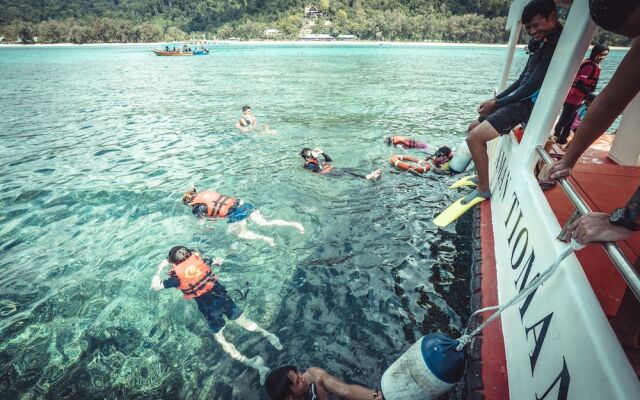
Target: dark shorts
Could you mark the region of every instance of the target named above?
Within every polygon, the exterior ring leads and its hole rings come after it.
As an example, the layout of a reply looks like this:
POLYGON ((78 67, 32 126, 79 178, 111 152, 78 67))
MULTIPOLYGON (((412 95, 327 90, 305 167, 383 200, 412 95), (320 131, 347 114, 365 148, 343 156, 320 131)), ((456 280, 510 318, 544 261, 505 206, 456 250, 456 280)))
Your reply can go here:
POLYGON ((509 134, 511 130, 519 124, 528 122, 530 115, 535 104, 528 99, 523 101, 506 105, 506 106, 501 107, 488 116, 479 118, 480 123, 485 120, 501 135, 509 134))
POLYGON ((219 332, 225 325, 224 315, 230 320, 234 320, 242 316, 243 310, 235 304, 233 300, 229 296, 223 285, 217 282, 212 291, 196 299, 199 309, 205 318, 211 330, 215 333, 219 332))

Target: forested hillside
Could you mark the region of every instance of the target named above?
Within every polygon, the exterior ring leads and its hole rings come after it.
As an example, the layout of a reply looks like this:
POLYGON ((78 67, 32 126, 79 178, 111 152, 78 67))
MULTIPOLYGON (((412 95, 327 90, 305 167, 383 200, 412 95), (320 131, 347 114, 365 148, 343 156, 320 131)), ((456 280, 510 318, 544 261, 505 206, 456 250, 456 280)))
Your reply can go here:
MULTIPOLYGON (((503 43, 507 38, 504 26, 510 0, 321 0, 313 1, 291 0, 46 0, 2 0, 0 12, 0 35, 7 41, 31 42, 36 38, 39 43, 148 42, 183 40, 193 37, 219 38, 263 39, 267 29, 278 29, 272 39, 296 39, 304 33, 352 34, 363 40, 392 40, 503 43), (315 6, 322 15, 317 18, 305 18, 304 9, 311 6, 315 6)), ((621 38, 602 32, 596 41, 606 40, 609 44, 628 44, 621 38)))

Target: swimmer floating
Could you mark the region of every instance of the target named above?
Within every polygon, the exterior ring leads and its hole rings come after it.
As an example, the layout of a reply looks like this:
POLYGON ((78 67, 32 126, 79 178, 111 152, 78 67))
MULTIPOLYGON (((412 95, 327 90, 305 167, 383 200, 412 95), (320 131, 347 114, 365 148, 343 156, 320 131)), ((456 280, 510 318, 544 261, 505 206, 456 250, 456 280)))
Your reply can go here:
POLYGON ((261 214, 253 205, 240 200, 223 195, 211 190, 206 190, 201 192, 197 192, 195 186, 189 191, 185 192, 183 196, 183 203, 191 207, 194 215, 201 219, 208 218, 227 218, 229 225, 229 231, 234 234, 243 239, 255 240, 258 239, 267 242, 270 246, 274 246, 275 242, 273 238, 261 235, 247 229, 247 218, 260 226, 288 226, 297 229, 300 233, 304 233, 304 227, 298 222, 292 222, 281 220, 267 220, 261 214))
POLYGON ((167 258, 160 263, 152 280, 151 289, 157 291, 168 288, 178 288, 183 294, 186 300, 192 299, 196 301, 198 308, 203 315, 216 340, 230 357, 250 367, 258 370, 262 385, 269 370, 265 365, 263 358, 258 356, 249 359, 238 351, 233 344, 226 341, 222 332, 225 325, 225 317, 248 331, 261 333, 276 349, 281 350, 282 346, 277 336, 265 330, 243 315, 243 310, 237 306, 228 294, 226 289, 218 280, 211 270, 211 265, 222 265, 222 258, 202 259, 199 254, 183 246, 176 246, 171 249, 167 258), (167 280, 162 280, 160 276, 165 266, 172 264, 167 280))
POLYGON ((305 161, 303 168, 315 173, 323 174, 327 174, 331 173, 331 175, 336 176, 348 175, 369 180, 375 180, 379 179, 383 171, 382 169, 379 169, 367 174, 348 168, 334 169, 330 163, 333 161, 328 154, 327 154, 321 149, 317 149, 303 148, 300 153, 301 156, 305 161), (324 160, 319 160, 321 156, 324 160))

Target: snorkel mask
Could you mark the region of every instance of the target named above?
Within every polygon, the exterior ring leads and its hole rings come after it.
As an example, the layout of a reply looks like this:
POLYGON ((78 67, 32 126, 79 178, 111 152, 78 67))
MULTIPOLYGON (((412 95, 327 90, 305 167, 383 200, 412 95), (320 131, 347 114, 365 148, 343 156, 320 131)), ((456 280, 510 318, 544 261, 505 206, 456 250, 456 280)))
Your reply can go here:
POLYGON ((184 205, 189 204, 192 202, 196 195, 196 189, 194 186, 191 191, 188 191, 183 194, 183 198, 182 199, 184 205))
POLYGON ((385 137, 384 138, 384 143, 388 145, 391 145, 392 143, 392 138, 387 136, 385 137))
POLYGON ((303 148, 300 153, 300 156, 304 159, 306 160, 310 158, 313 158, 312 150, 309 148, 303 148))
POLYGON ((452 157, 453 159, 453 153, 449 147, 447 146, 441 146, 436 152, 433 156, 432 159, 433 159, 433 163, 438 167, 439 167, 451 160, 452 157))

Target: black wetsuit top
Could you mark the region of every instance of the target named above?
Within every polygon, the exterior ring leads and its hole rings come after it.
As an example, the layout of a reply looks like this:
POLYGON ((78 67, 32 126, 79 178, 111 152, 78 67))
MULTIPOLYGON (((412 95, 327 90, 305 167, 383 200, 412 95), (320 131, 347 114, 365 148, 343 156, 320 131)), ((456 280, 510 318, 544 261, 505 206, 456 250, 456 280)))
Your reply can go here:
POLYGON ((518 79, 502 92, 496 96, 496 105, 500 107, 532 98, 540 90, 557 44, 562 31, 562 26, 560 26, 555 31, 549 34, 545 40, 534 53, 530 55, 525 67, 518 79))

